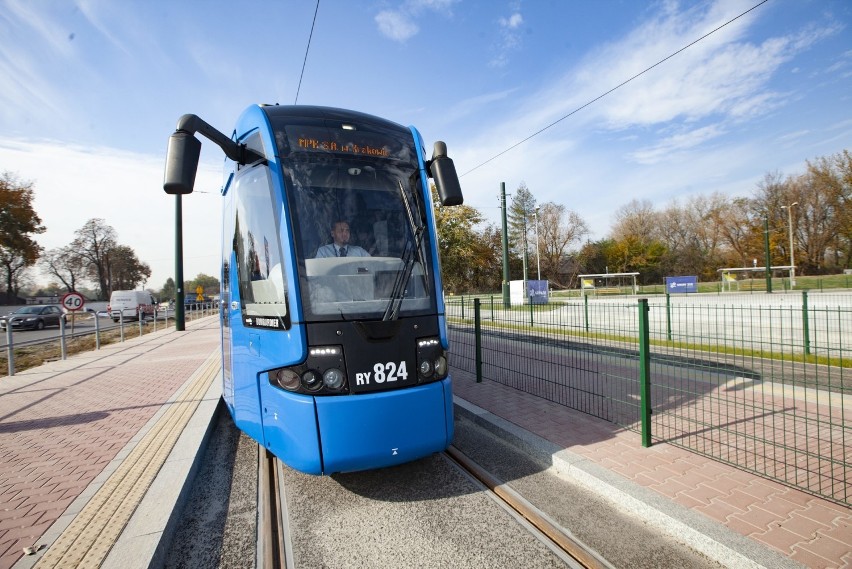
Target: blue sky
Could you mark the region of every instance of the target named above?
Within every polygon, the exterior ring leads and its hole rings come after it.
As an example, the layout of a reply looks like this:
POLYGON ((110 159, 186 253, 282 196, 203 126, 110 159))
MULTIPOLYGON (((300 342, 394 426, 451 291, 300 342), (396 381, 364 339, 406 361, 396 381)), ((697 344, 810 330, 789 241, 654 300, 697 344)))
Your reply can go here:
MULTIPOLYGON (((801 173, 807 160, 852 148, 852 4, 846 0, 771 0, 638 78, 493 161, 477 167, 524 138, 563 117, 755 5, 760 1, 528 0, 321 0, 297 102, 351 108, 419 127, 427 144, 444 139, 459 171, 466 201, 497 224, 499 183, 504 182, 510 194, 523 180, 540 203, 554 201, 578 212, 591 225, 594 240, 607 236, 615 209, 634 199, 648 199, 658 207, 699 194, 749 195, 767 172, 801 173)), ((147 286, 158 289, 173 272, 174 199, 162 192, 162 171, 167 140, 181 114, 195 113, 227 134, 245 106, 255 103, 294 103, 316 3, 312 0, 261 1, 0 0, 0 169, 35 183, 37 210, 48 230, 37 239, 46 249, 67 245, 86 220, 99 216, 116 229, 121 243, 133 247, 154 272, 147 286)), ((184 198, 185 277, 218 273, 221 152, 205 142, 195 193, 184 198)))

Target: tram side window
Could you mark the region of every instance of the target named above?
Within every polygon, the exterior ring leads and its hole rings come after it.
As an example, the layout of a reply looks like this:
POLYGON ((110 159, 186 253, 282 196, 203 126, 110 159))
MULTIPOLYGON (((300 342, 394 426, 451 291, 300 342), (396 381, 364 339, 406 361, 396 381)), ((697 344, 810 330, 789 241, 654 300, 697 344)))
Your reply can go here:
POLYGON ((287 288, 279 239, 279 221, 275 215, 281 207, 276 207, 271 180, 267 166, 260 164, 241 172, 235 183, 235 218, 234 246, 243 319, 244 325, 277 329, 290 328, 287 306, 287 288))

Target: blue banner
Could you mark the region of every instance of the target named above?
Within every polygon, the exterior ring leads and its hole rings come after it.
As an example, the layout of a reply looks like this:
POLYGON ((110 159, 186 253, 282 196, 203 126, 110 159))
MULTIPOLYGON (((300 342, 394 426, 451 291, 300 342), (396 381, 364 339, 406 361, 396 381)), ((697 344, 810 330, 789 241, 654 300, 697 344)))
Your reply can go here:
POLYGON ((548 280, 529 280, 527 283, 527 294, 530 304, 548 304, 548 280))
POLYGON ((679 277, 666 277, 666 292, 671 294, 680 293, 694 293, 698 292, 698 283, 697 276, 681 276, 679 277))

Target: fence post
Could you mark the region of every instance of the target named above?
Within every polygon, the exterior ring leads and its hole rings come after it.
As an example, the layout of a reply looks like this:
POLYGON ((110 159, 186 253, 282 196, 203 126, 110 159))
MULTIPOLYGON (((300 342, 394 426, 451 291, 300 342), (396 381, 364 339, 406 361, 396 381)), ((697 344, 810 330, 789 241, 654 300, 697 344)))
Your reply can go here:
POLYGON ((477 384, 482 382, 482 370, 481 335, 480 302, 480 298, 474 298, 474 320, 475 342, 475 358, 476 380, 477 384))
POLYGON ((7 356, 8 370, 8 377, 14 376, 15 367, 14 364, 14 357, 13 336, 12 331, 11 324, 7 318, 6 332, 7 346, 8 358, 7 356))
POLYGON ((490 297, 490 318, 493 323, 494 320, 494 297, 492 294, 490 297))
POLYGON ((96 350, 100 350, 100 336, 99 321, 99 317, 97 311, 94 313, 95 319, 95 340, 96 350))
POLYGON ((534 307, 530 297, 529 301, 530 313, 530 327, 534 327, 534 307))
POLYGON ((59 320, 60 328, 60 338, 61 358, 63 360, 67 360, 66 339, 65 332, 66 328, 65 319, 64 315, 62 315, 59 320))
POLYGON ((461 295, 461 318, 463 321, 465 317, 465 313, 464 306, 465 308, 464 299, 464 295, 461 295))
POLYGON ((649 348, 650 340, 648 316, 649 308, 647 299, 639 299, 639 356, 640 378, 640 399, 641 431, 642 447, 651 447, 651 426, 650 421, 652 412, 650 401, 650 359, 649 348))
POLYGON ((123 313, 123 309, 119 311, 119 315, 120 337, 120 341, 124 343, 124 326, 123 313))
POLYGON ((589 333, 589 325, 588 302, 588 295, 583 294, 584 304, 584 321, 585 331, 589 333))
POLYGON ((671 312, 670 297, 670 293, 666 292, 666 314, 667 336, 667 340, 670 341, 672 340, 671 325, 671 312))
POLYGON ((802 290, 802 308, 803 330, 803 337, 804 351, 805 355, 810 355, 811 353, 809 335, 809 326, 808 303, 808 295, 807 290, 802 290))

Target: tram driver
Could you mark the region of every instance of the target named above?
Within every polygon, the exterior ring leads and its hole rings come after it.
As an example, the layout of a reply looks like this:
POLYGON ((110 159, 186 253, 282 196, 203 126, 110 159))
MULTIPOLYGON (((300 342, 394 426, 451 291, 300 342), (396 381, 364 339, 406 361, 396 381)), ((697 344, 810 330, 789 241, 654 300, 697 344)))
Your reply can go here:
POLYGON ((367 257, 372 256, 366 250, 359 246, 350 244, 350 228, 348 222, 344 220, 336 220, 331 227, 331 235, 333 242, 319 247, 315 256, 317 258, 340 257, 367 257))

